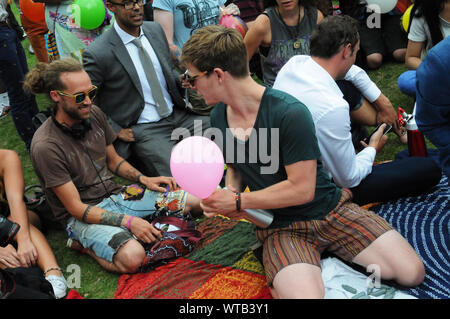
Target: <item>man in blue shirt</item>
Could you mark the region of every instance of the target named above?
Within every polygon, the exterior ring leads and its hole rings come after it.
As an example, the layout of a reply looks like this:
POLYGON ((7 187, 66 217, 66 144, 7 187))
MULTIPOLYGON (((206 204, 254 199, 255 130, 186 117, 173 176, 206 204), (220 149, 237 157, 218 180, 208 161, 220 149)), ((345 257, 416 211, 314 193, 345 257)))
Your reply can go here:
POLYGON ((438 148, 440 155, 440 164, 445 174, 450 178, 450 76, 450 37, 447 37, 429 51, 426 57, 417 71, 417 77, 416 86, 417 90, 416 115, 416 121, 419 128, 434 145, 438 148))

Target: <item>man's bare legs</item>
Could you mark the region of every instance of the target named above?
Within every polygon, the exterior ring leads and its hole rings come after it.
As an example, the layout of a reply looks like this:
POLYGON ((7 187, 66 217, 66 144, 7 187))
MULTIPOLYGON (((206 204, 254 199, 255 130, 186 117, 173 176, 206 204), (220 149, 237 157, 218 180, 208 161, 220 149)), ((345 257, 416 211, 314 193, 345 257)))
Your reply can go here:
POLYGON ((272 297, 278 299, 319 299, 324 298, 325 292, 324 284, 322 279, 320 267, 314 265, 303 263, 298 264, 293 264, 286 267, 277 273, 273 281, 273 286, 271 290, 272 297))
MULTIPOLYGON (((419 257, 409 243, 394 229, 383 234, 373 242, 353 259, 353 262, 362 266, 366 267, 374 264, 380 266, 380 271, 381 279, 390 280, 394 280, 400 284, 407 287, 411 287, 419 285, 424 279, 425 273, 424 266, 419 257)), ((272 295, 275 298, 289 299, 290 298, 323 298, 325 293, 324 284, 321 275, 321 269, 317 266, 302 263, 290 265, 284 268, 276 274, 273 282, 272 295)))
POLYGON ((421 260, 412 247, 397 231, 392 230, 383 234, 373 242, 353 259, 353 262, 365 267, 374 264, 380 266, 381 279, 391 280, 393 279, 402 286, 411 287, 419 285, 424 280, 425 272, 424 266, 421 260))

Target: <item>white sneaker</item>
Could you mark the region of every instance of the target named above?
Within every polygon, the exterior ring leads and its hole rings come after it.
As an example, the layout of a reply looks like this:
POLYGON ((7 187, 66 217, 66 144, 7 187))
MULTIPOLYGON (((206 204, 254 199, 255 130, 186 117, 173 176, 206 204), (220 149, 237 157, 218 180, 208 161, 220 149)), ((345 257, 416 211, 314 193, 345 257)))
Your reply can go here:
POLYGON ((9 101, 8 94, 5 92, 0 94, 0 118, 1 118, 7 115, 7 112, 4 113, 5 109, 8 108, 9 108, 9 101))
POLYGON ((64 277, 62 276, 50 275, 45 279, 50 282, 53 288, 54 294, 56 298, 56 299, 60 299, 66 297, 67 283, 64 277))
POLYGON ((0 93, 0 102, 5 104, 8 105, 9 105, 9 97, 7 92, 3 92, 5 93, 0 93))

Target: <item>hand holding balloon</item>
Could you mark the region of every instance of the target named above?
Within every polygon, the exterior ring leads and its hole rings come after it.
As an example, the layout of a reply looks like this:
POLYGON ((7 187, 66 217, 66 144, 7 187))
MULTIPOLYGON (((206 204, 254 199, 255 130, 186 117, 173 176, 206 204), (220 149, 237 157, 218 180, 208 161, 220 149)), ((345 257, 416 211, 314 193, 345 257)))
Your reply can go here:
POLYGON ((178 185, 182 187, 187 192, 201 199, 200 207, 203 209, 205 216, 210 217, 220 213, 234 219, 239 219, 244 218, 254 223, 259 227, 264 228, 268 227, 271 223, 273 219, 273 213, 263 210, 245 210, 238 212, 236 209, 236 200, 235 193, 238 191, 228 184, 228 189, 219 189, 217 188, 223 176, 224 170, 224 160, 223 155, 220 149, 215 143, 208 139, 200 136, 193 136, 182 140, 173 148, 170 160, 170 168, 173 176, 178 185))
POLYGON ((212 195, 205 199, 201 200, 200 206, 203 210, 206 217, 211 217, 217 214, 221 214, 233 219, 239 219, 243 218, 242 213, 236 211, 236 206, 235 193, 237 190, 233 189, 232 186, 228 186, 228 189, 217 189, 212 195))

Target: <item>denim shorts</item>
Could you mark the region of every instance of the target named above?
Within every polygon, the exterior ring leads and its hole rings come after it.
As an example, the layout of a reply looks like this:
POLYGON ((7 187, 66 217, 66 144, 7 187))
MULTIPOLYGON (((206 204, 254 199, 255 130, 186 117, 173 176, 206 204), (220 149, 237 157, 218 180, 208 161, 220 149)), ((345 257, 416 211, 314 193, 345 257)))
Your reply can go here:
MULTIPOLYGON (((68 221, 66 227, 66 231, 69 237, 80 242, 84 248, 92 250, 96 256, 113 263, 113 258, 116 252, 127 242, 131 239, 137 239, 129 230, 124 227, 113 226, 97 224, 88 224, 72 217, 68 221)), ((187 193, 182 190, 178 190, 165 194, 163 193, 146 190, 143 197, 138 200, 125 200, 122 193, 112 195, 95 206, 102 208, 108 211, 144 218, 153 214, 157 208, 166 206, 171 210, 180 210, 184 211, 187 197, 187 193)))

